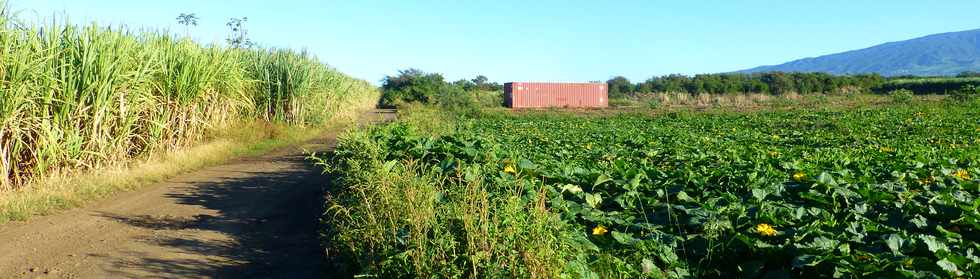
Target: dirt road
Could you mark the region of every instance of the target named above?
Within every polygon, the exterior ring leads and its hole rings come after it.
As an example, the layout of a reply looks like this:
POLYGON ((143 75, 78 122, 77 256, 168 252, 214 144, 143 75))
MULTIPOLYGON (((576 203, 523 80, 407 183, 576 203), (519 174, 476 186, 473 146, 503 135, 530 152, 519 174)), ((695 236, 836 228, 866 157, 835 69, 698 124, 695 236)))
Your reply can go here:
MULTIPOLYGON (((318 168, 305 161, 303 151, 325 151, 335 143, 336 134, 329 134, 307 144, 280 149, 263 156, 235 160, 229 163, 185 174, 166 182, 148 186, 136 192, 125 193, 85 208, 75 209, 58 214, 0 226, 0 278, 311 278, 330 277, 330 270, 324 270, 322 251, 317 238, 317 222, 322 206, 322 188, 327 182, 318 168)), ((373 121, 393 118, 392 111, 377 111, 364 118, 373 121)))

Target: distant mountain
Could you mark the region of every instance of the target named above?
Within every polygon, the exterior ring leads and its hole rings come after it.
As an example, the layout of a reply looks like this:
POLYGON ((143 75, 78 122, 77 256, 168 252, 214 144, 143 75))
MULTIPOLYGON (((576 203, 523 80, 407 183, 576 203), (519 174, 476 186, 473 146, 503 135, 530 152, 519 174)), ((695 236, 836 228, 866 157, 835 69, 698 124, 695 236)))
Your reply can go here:
POLYGON ((922 76, 948 76, 967 71, 980 71, 980 29, 966 31, 936 34, 904 41, 887 43, 863 49, 811 58, 802 59, 779 65, 759 67, 741 71, 746 73, 778 71, 789 72, 823 72, 838 74, 878 73, 885 76, 911 75, 922 76))

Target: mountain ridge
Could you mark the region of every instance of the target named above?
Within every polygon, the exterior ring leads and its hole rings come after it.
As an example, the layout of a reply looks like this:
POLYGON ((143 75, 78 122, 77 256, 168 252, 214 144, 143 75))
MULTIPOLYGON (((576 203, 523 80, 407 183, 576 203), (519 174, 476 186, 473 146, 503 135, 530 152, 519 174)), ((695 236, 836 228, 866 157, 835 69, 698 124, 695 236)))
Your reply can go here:
POLYGON ((876 73, 886 76, 912 75, 917 76, 950 76, 969 71, 980 71, 980 29, 933 34, 902 41, 888 42, 865 48, 826 55, 804 58, 777 65, 769 65, 738 71, 744 73, 769 72, 777 71, 788 72, 825 72, 838 75, 876 73))

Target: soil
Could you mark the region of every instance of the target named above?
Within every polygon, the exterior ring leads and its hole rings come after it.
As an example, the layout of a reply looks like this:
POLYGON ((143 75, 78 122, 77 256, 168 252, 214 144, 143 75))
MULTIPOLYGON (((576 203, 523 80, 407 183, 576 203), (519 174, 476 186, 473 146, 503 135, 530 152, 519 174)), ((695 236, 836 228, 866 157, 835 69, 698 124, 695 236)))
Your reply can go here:
MULTIPOLYGON (((0 278, 323 278, 336 276, 324 262, 324 253, 318 238, 318 220, 322 212, 324 188, 328 181, 319 168, 304 159, 307 151, 329 151, 335 143, 336 131, 301 145, 282 148, 261 156, 237 159, 225 164, 187 173, 165 182, 146 186, 137 191, 121 194, 86 207, 0 226, 0 278)), ((393 110, 377 110, 363 117, 361 123, 388 120, 394 117, 393 110)))

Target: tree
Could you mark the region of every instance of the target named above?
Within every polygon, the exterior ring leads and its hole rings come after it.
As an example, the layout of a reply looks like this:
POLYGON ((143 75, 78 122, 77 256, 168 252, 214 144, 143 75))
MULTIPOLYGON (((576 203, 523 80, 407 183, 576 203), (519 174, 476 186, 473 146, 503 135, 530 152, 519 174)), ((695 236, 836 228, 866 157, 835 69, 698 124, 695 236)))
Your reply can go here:
POLYGON ((246 25, 248 18, 244 17, 242 18, 231 18, 226 25, 230 28, 231 33, 227 39, 229 45, 234 48, 248 48, 254 45, 252 41, 248 37, 248 33, 246 25))
POLYGON ((437 73, 426 73, 418 69, 410 68, 411 69, 401 70, 397 76, 386 76, 383 82, 382 91, 381 106, 393 106, 399 103, 433 103, 438 94, 445 90, 450 84, 446 83, 442 75, 437 73))
POLYGON ((453 85, 461 88, 467 91, 469 91, 473 90, 477 88, 477 84, 473 81, 465 79, 460 79, 460 80, 453 82, 453 85))
POLYGON ((479 75, 473 79, 472 80, 473 83, 479 87, 484 85, 488 82, 488 78, 486 76, 482 75, 479 75))
MULTIPOLYGON (((489 82, 489 80, 485 75, 479 75, 470 81, 473 85, 473 88, 488 91, 498 91, 503 90, 503 86, 498 83, 494 82, 489 82)), ((467 90, 471 90, 472 88, 467 88, 467 90)))
POLYGON ((633 93, 635 88, 631 82, 626 78, 622 76, 617 76, 607 81, 608 90, 610 98, 621 98, 633 93))
POLYGON ((185 26, 185 36, 189 36, 189 30, 190 26, 197 26, 198 24, 198 18, 195 13, 181 13, 177 18, 178 23, 185 26))
POLYGON ((646 82, 642 82, 644 83, 638 83, 637 88, 637 93, 649 93, 653 92, 653 88, 651 84, 646 82))

